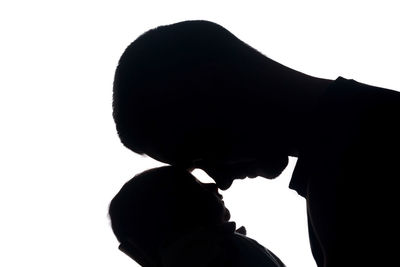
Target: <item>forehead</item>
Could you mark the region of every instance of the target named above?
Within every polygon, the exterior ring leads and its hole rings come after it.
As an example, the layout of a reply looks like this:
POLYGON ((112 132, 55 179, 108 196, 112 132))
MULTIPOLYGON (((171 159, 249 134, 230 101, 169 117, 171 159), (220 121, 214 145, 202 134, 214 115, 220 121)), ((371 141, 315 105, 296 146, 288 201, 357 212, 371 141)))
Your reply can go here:
POLYGON ((237 138, 233 138, 234 135, 229 133, 223 133, 222 131, 214 130, 208 130, 208 132, 202 131, 192 132, 182 132, 175 134, 167 135, 169 134, 161 135, 161 134, 152 140, 145 150, 145 154, 156 160, 172 165, 190 168, 194 162, 201 160, 206 160, 218 162, 229 160, 235 160, 239 157, 248 157, 250 146, 246 145, 244 141, 237 138))
POLYGON ((131 187, 138 192, 135 193, 142 194, 144 198, 148 198, 150 194, 157 196, 177 196, 187 189, 193 188, 198 186, 197 179, 189 172, 183 169, 173 167, 169 166, 159 167, 160 168, 151 169, 135 177, 131 181, 131 187))
POLYGON ((165 177, 166 179, 170 179, 165 186, 165 189, 161 188, 157 189, 165 192, 161 193, 166 197, 172 199, 170 200, 176 199, 180 204, 184 205, 197 203, 198 201, 203 199, 203 197, 207 197, 208 193, 205 189, 202 183, 194 176, 188 172, 183 172, 173 177, 165 177), (184 203, 180 202, 183 197, 185 199, 184 203))

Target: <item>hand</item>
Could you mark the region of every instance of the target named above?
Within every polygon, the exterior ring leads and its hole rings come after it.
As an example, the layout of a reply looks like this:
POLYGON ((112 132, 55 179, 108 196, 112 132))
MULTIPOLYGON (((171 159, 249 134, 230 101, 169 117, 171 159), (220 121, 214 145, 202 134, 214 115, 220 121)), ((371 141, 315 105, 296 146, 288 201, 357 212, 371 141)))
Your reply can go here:
POLYGON ((247 231, 245 227, 243 226, 239 227, 236 231, 238 233, 243 234, 241 235, 246 235, 247 233, 247 231))

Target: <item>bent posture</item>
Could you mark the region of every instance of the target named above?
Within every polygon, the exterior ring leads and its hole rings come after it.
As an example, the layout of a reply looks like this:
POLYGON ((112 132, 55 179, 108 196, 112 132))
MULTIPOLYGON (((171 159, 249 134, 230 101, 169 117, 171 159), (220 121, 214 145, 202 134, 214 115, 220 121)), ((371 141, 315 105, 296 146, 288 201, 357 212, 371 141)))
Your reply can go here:
POLYGON ((236 229, 234 222, 229 222, 230 215, 215 184, 205 184, 200 182, 187 171, 168 166, 149 170, 136 176, 125 184, 111 202, 109 212, 113 230, 117 238, 121 242, 120 249, 142 266, 181 267, 209 267, 282 267, 285 265, 273 253, 263 247, 255 241, 245 236, 242 228, 236 229))
POLYGON ((381 267, 386 263, 392 264, 397 259, 390 241, 398 241, 399 207, 397 182, 399 178, 400 146, 399 138, 400 94, 394 91, 367 85, 340 77, 335 80, 316 78, 284 66, 266 57, 237 38, 225 28, 207 21, 187 21, 150 30, 135 40, 123 53, 116 71, 114 85, 114 117, 119 135, 124 145, 137 153, 148 155, 163 162, 188 168, 201 168, 213 178, 221 189, 228 189, 233 180, 259 176, 270 178, 276 178, 287 165, 289 155, 299 158, 289 186, 306 199, 311 250, 319 267, 344 266, 363 266, 374 263, 381 267), (372 248, 374 253, 365 253, 372 248))

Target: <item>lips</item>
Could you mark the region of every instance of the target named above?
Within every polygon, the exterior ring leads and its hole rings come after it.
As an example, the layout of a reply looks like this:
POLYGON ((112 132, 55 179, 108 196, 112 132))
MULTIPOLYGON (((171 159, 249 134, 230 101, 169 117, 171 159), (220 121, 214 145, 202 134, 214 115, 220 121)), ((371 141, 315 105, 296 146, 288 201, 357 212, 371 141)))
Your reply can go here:
POLYGON ((231 217, 230 211, 226 208, 225 207, 224 219, 225 221, 229 221, 231 217))

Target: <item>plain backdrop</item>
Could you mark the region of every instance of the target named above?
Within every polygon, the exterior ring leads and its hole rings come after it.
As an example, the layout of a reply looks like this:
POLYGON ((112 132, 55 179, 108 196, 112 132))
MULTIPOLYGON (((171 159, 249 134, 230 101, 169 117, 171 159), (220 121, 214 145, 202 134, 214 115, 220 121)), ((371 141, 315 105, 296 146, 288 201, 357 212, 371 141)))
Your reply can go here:
MULTIPOLYGON (((365 83, 400 90, 399 62, 400 53, 399 25, 400 21, 398 1, 217 1, 144 1, 113 0, 25 1, 13 0, 0 3, 0 207, 0 266, 137 266, 134 262, 117 249, 118 244, 112 233, 107 215, 108 203, 126 181, 137 173, 161 164, 146 157, 136 155, 123 147, 117 136, 111 114, 112 87, 114 71, 119 58, 126 46, 142 33, 154 27, 185 20, 200 19, 211 20, 225 27, 238 37, 267 56, 287 66, 314 76, 332 79, 342 76, 365 83)), ((226 203, 238 225, 246 225, 249 235, 274 252, 290 267, 315 267, 310 251, 307 234, 305 201, 293 191, 287 188, 296 159, 291 157, 289 166, 282 176, 272 181, 260 178, 236 181, 230 190, 223 192, 226 203)), ((194 171, 203 181, 209 179, 200 171, 194 171)))

